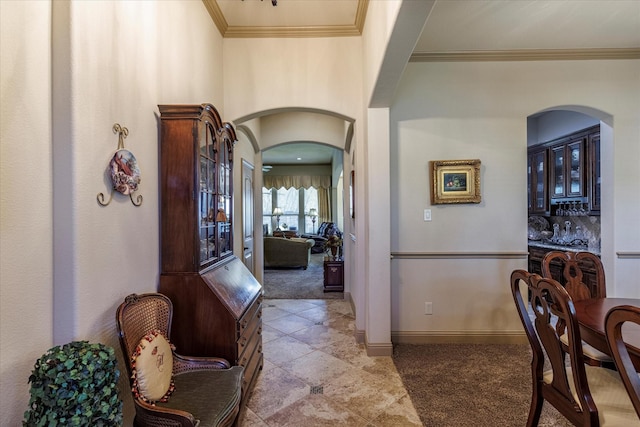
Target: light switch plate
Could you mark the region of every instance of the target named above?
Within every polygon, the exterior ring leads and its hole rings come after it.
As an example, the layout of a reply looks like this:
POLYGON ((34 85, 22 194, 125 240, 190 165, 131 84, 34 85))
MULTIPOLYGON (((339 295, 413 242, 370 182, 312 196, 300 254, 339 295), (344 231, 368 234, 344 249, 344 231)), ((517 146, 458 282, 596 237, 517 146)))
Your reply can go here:
POLYGON ((424 221, 431 221, 432 219, 431 213, 431 209, 425 209, 424 212, 424 221))

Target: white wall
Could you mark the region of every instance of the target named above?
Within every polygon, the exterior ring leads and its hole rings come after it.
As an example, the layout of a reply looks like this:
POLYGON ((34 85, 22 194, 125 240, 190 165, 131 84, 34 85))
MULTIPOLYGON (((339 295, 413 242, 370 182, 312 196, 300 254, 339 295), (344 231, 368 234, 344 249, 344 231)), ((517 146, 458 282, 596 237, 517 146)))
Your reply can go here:
POLYGON ((325 110, 355 118, 359 116, 361 104, 361 37, 337 37, 336 38, 250 39, 224 39, 224 62, 225 102, 229 119, 235 119, 266 110, 289 107, 310 108, 325 110))
MULTIPOLYGON (((158 104, 212 102, 224 117, 221 52, 222 41, 202 2, 165 1, 93 2, 53 2, 53 30, 59 37, 51 39, 51 2, 2 2, 2 284, 2 307, 0 318, 2 329, 2 420, 20 420, 28 404, 28 386, 26 382, 35 359, 53 345, 76 339, 105 342, 121 354, 115 331, 115 309, 128 293, 156 291, 159 275, 158 104), (111 191, 105 171, 118 141, 111 128, 116 122, 130 130, 124 145, 137 157, 142 176, 139 194, 143 196, 143 205, 135 208, 128 197, 116 194, 108 207, 99 206, 95 195, 111 191), (55 77, 68 86, 68 91, 55 91, 53 137, 49 118, 51 101, 51 54, 54 58, 55 77), (52 272, 52 258, 57 268, 52 272)), ((122 395, 125 401, 125 426, 132 422, 132 405, 126 375, 121 376, 122 395)))
POLYGON ((450 253, 449 258, 397 259, 392 260, 392 330, 398 335, 432 337, 437 336, 510 335, 522 329, 512 304, 508 281, 510 272, 515 268, 526 268, 526 256, 517 256, 527 251, 526 228, 526 173, 527 116, 554 106, 571 105, 588 106, 612 114, 614 123, 615 151, 613 157, 615 175, 604 191, 613 191, 610 221, 615 224, 610 270, 615 283, 608 283, 611 295, 638 297, 637 277, 640 260, 619 260, 612 253, 619 250, 636 251, 640 249, 640 227, 636 226, 640 213, 640 172, 636 166, 640 156, 640 108, 639 61, 613 61, 430 63, 409 63, 391 112, 392 144, 391 174, 392 186, 392 252, 450 253), (482 203, 465 205, 429 205, 429 160, 481 159, 482 203), (432 209, 433 222, 423 222, 422 217, 424 208, 432 209), (433 301, 433 316, 424 315, 424 301, 433 301), (487 259, 466 259, 464 251, 487 255, 487 259))
POLYGON ((0 80, 2 100, 0 114, 0 362, 0 387, 3 391, 0 400, 0 419, 17 426, 28 403, 28 378, 35 360, 52 345, 52 297, 53 293, 52 236, 51 130, 51 55, 47 41, 51 33, 51 3, 46 1, 33 2, 1 1, 0 6, 0 80))

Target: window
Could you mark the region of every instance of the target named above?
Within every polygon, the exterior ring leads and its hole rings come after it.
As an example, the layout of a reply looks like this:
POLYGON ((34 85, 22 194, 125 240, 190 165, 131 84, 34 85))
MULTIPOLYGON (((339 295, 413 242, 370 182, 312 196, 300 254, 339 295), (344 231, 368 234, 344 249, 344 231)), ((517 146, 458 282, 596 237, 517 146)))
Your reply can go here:
POLYGON ((316 188, 312 187, 304 190, 304 216, 305 232, 314 234, 317 230, 318 222, 318 217, 313 218, 307 215, 312 208, 318 212, 318 192, 316 188))
POLYGON ((317 230, 317 223, 314 231, 312 220, 307 214, 311 208, 318 209, 318 198, 317 189, 310 187, 309 189, 281 188, 277 190, 263 188, 263 224, 268 225, 271 234, 278 226, 277 219, 272 215, 274 208, 279 207, 283 210, 279 224, 282 229, 285 225, 290 231, 292 227, 300 233, 312 233, 317 230))
POLYGON ((292 188, 287 189, 281 188, 277 190, 277 201, 276 205, 282 209, 284 213, 280 218, 280 223, 283 229, 291 229, 298 230, 299 197, 299 190, 292 188))

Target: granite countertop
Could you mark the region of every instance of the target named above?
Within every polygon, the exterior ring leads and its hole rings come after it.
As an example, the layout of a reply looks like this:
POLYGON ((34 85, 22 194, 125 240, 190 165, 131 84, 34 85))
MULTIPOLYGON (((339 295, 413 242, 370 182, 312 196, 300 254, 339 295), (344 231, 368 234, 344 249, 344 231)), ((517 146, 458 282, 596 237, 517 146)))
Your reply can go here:
POLYGON ((540 241, 528 240, 528 245, 533 247, 537 247, 555 250, 574 252, 584 252, 582 251, 590 252, 600 257, 600 251, 592 250, 588 249, 587 246, 566 246, 560 245, 545 241, 540 241))

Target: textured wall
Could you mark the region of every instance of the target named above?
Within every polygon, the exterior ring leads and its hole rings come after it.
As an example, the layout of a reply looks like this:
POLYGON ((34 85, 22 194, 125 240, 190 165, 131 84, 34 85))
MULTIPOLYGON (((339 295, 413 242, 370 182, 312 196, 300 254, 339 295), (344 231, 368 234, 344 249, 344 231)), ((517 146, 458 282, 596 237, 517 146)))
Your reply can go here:
MULTIPOLYGON (((115 330, 115 309, 128 293, 156 291, 159 275, 158 104, 212 102, 224 117, 222 74, 222 40, 202 2, 167 1, 155 2, 37 2, 2 2, 2 274, 2 357, 2 384, 5 391, 2 400, 2 420, 19 420, 26 407, 28 398, 26 382, 35 359, 53 345, 76 339, 105 342, 120 352, 115 330), (110 205, 102 208, 96 201, 97 193, 110 193, 110 181, 105 173, 118 141, 111 128, 116 122, 130 129, 125 145, 137 158, 142 176, 139 193, 144 199, 141 207, 134 207, 129 198, 116 193, 110 205), (53 65, 55 86, 51 87, 53 65)), ((131 424, 132 408, 124 374, 121 381, 127 424, 131 424)))
POLYGON ((0 419, 17 426, 28 403, 28 377, 35 361, 52 343, 52 299, 53 289, 52 240, 51 125, 51 57, 48 42, 51 32, 51 4, 47 1, 30 2, 2 1, 0 5, 0 58, 2 104, 0 114, 0 360, 0 388, 4 391, 0 400, 0 419))

